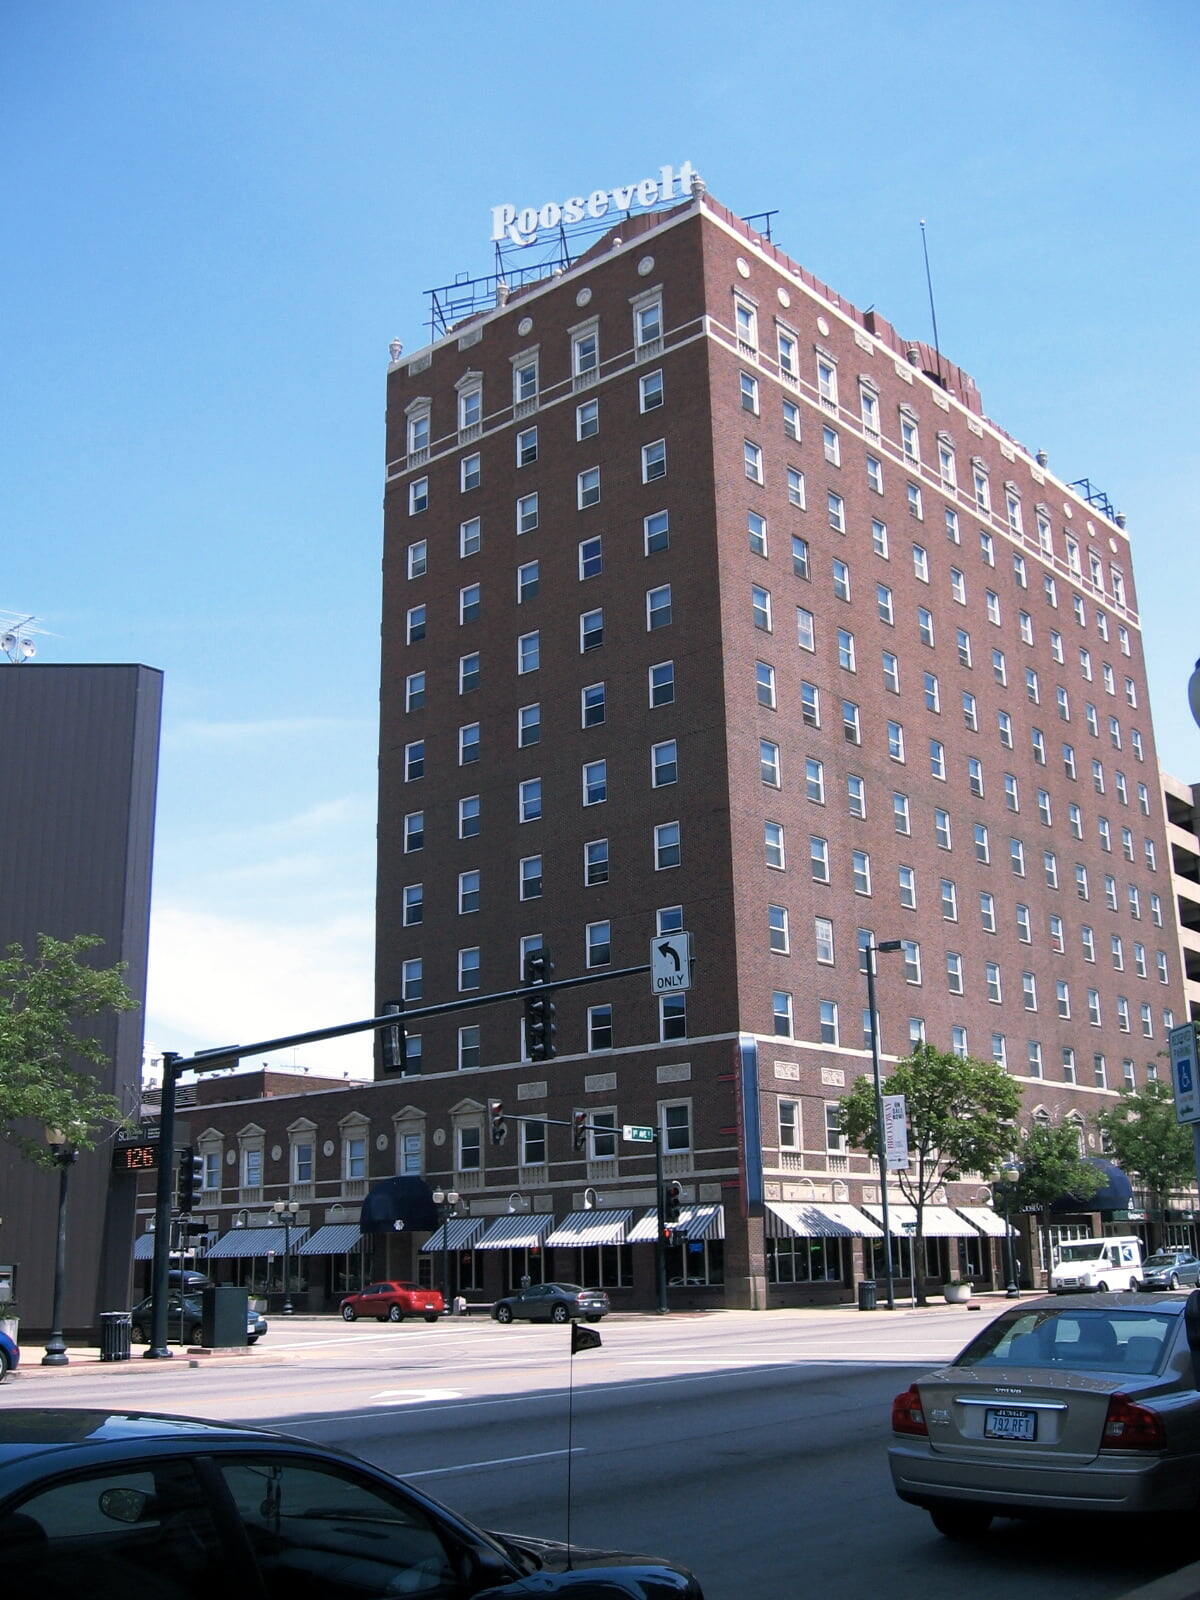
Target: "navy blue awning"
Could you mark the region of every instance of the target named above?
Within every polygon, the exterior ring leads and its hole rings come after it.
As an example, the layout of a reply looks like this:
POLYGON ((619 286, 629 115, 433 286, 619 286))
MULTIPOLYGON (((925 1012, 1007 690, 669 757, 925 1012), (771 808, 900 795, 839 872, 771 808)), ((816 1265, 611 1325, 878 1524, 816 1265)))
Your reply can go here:
POLYGON ((1131 1209, 1133 1202, 1133 1193, 1130 1179, 1122 1169, 1109 1160, 1099 1157, 1086 1157, 1088 1164, 1097 1169, 1103 1180, 1102 1187, 1092 1195, 1085 1198, 1069 1195, 1059 1196, 1050 1209, 1057 1213, 1108 1212, 1131 1209))
POLYGON ((362 1204, 359 1225, 364 1235, 394 1231, 433 1231, 439 1224, 438 1210, 433 1200, 431 1187, 422 1178, 395 1176, 372 1185, 362 1204))

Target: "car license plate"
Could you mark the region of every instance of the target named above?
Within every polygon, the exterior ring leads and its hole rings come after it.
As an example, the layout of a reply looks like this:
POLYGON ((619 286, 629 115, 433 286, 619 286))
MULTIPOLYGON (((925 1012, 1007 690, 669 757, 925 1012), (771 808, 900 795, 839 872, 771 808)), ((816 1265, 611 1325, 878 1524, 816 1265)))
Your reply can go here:
POLYGON ((1035 1411, 1009 1408, 997 1409, 988 1408, 985 1412, 984 1436, 988 1438, 1035 1441, 1037 1433, 1037 1415, 1035 1411))

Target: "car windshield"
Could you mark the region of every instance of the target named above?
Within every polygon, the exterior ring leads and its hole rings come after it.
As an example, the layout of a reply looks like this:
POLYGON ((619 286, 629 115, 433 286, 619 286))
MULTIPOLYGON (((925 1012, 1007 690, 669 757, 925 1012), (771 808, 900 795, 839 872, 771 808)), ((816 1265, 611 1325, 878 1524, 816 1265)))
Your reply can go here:
POLYGON ((1067 1244, 1062 1246, 1060 1252, 1060 1260, 1066 1262, 1095 1261, 1103 1258, 1105 1247, 1102 1242, 1089 1242, 1077 1244, 1067 1244))
POLYGON ((1157 1371, 1178 1323, 1171 1314, 1118 1309, 1056 1309, 1014 1311, 1001 1316, 972 1341, 953 1363, 958 1366, 1015 1366, 1120 1371, 1144 1376, 1157 1371))
POLYGON ((1161 1253, 1149 1257, 1143 1265, 1148 1269, 1173 1268, 1188 1257, 1169 1253, 1161 1253))

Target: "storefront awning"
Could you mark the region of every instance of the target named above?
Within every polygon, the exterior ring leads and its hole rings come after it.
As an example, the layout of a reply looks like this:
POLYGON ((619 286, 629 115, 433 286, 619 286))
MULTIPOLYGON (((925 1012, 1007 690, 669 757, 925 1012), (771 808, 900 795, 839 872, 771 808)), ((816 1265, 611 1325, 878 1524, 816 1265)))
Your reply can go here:
MULTIPOLYGON (((133 1256, 134 1261, 153 1260, 155 1235, 152 1231, 141 1235, 134 1241, 133 1256)), ((208 1247, 216 1237, 215 1233, 193 1237, 181 1254, 188 1259, 194 1259, 199 1251, 207 1251, 208 1247)), ((181 1251, 173 1248, 169 1253, 171 1260, 178 1261, 181 1251)))
POLYGON ((438 1213, 430 1185, 421 1177, 396 1175, 373 1184, 363 1201, 360 1210, 359 1226, 364 1234, 397 1231, 421 1231, 438 1227, 438 1213))
POLYGON ((485 1225, 484 1219, 475 1217, 449 1218, 446 1223, 439 1227, 421 1247, 423 1253, 439 1252, 443 1250, 456 1251, 473 1248, 485 1225))
POLYGON ((765 1205, 766 1215, 766 1232, 768 1237, 847 1237, 880 1238, 883 1232, 863 1211, 847 1203, 787 1202, 766 1201, 765 1205))
POLYGON ((545 1240, 550 1247, 594 1246, 626 1243, 633 1216, 632 1209, 616 1210, 587 1210, 570 1213, 545 1240))
POLYGON ((523 1213, 498 1217, 476 1243, 476 1248, 483 1250, 540 1248, 553 1225, 554 1220, 552 1214, 531 1215, 523 1213))
POLYGON ((1133 1192, 1129 1176, 1114 1163, 1102 1157, 1085 1157, 1086 1163, 1096 1169, 1102 1181, 1100 1188, 1092 1196, 1082 1197, 1065 1194, 1054 1201, 1050 1209, 1055 1213, 1082 1214, 1130 1209, 1133 1204, 1133 1192))
MULTIPOLYGON (((250 1227, 233 1229, 222 1236, 208 1251, 208 1259, 262 1258, 271 1253, 279 1255, 284 1254, 286 1230, 282 1227, 250 1227)), ((295 1254, 308 1234, 307 1227, 295 1227, 290 1230, 290 1249, 295 1254)))
MULTIPOLYGON (((923 1238, 978 1238, 978 1230, 948 1206, 926 1205, 922 1211, 923 1238)), ((902 1203, 889 1203, 890 1232, 895 1237, 905 1238, 913 1236, 916 1220, 916 1207, 902 1203)), ((882 1221, 881 1207, 874 1205, 865 1205, 864 1209, 875 1221, 882 1221)))
MULTIPOLYGON (((680 1221, 672 1227, 672 1232, 690 1240, 723 1239, 725 1235, 723 1205, 713 1204, 681 1206, 680 1221)), ((657 1229, 657 1210, 649 1210, 631 1228, 627 1237, 627 1243, 654 1243, 657 1229)))
POLYGON ((155 1234, 151 1233, 146 1233, 139 1236, 134 1243, 133 1260, 149 1260, 153 1258, 155 1234))
POLYGON ((358 1223, 327 1223, 317 1228, 304 1242, 296 1253, 305 1256, 344 1254, 357 1248, 363 1238, 358 1223))
POLYGON ((1003 1238, 1010 1234, 1016 1236, 1016 1230, 1006 1225, 1002 1217, 989 1207, 965 1206, 958 1206, 954 1208, 982 1233, 990 1237, 1003 1238))

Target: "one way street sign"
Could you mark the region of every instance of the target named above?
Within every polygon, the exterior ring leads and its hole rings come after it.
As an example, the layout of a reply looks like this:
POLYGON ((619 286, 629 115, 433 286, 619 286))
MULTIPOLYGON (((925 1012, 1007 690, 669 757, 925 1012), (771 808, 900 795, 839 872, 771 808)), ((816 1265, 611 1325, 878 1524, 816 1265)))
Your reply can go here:
POLYGON ((652 994, 659 995, 687 991, 691 986, 690 935, 686 931, 660 936, 652 941, 651 953, 652 994))

